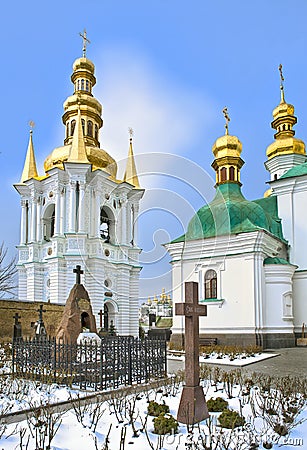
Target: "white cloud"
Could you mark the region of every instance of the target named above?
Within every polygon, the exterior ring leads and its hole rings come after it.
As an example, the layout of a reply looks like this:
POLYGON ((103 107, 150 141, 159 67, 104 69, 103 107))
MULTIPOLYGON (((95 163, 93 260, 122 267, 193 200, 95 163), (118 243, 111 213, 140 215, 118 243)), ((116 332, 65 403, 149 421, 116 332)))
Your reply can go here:
MULTIPOLYGON (((160 152, 179 154, 187 154, 191 145, 197 140, 204 126, 210 127, 212 106, 210 100, 204 98, 203 94, 184 85, 180 85, 158 72, 158 68, 154 67, 144 55, 134 49, 122 47, 105 50, 100 59, 96 58, 96 72, 99 82, 94 92, 95 96, 104 104, 104 126, 101 133, 101 144, 116 160, 125 157, 128 151, 128 127, 132 127, 135 132, 134 145, 135 153, 160 152)), ((122 177, 121 172, 117 176, 122 177)))

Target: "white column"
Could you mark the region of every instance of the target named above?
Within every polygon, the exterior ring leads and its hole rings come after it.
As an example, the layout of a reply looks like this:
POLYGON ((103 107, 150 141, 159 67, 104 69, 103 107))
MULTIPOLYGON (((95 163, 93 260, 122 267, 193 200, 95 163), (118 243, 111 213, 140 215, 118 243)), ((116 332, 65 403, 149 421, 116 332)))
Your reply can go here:
POLYGON ((64 234, 64 227, 65 209, 65 189, 64 186, 61 190, 60 195, 60 228, 59 232, 61 236, 62 235, 64 234))
POLYGON ((126 233, 127 239, 127 243, 130 244, 130 243, 133 238, 132 234, 133 212, 133 205, 129 203, 128 202, 126 207, 127 209, 127 228, 126 233))
POLYGON ((122 204, 121 213, 122 214, 121 221, 121 225, 122 231, 121 238, 122 244, 127 244, 127 206, 126 202, 122 204))
POLYGON ((134 204, 133 217, 133 237, 134 245, 137 246, 138 242, 138 222, 139 206, 138 204, 134 204))
POLYGON ((96 226, 95 235, 98 237, 100 237, 100 205, 101 199, 100 194, 97 190, 96 193, 96 226))
POLYGON ((42 234, 41 217, 41 199, 39 196, 37 203, 37 214, 36 231, 36 237, 38 242, 40 242, 42 238, 42 234))
POLYGON ((27 222, 26 224, 27 218, 27 213, 26 202, 25 200, 21 200, 21 219, 20 238, 20 244, 26 244, 27 240, 26 231, 27 233, 27 222))
POLYGON ((59 189, 57 189, 55 195, 55 226, 54 235, 57 236, 60 234, 60 194, 59 189))
POLYGON ((89 190, 89 214, 89 236, 92 237, 95 235, 94 229, 95 219, 95 212, 94 195, 94 191, 92 187, 90 187, 89 190))
POLYGON ((74 181, 70 181, 70 204, 69 223, 69 232, 73 233, 75 232, 76 222, 76 182, 74 181))
POLYGON ((86 231, 84 230, 85 224, 85 210, 84 206, 85 202, 85 184, 84 182, 80 182, 79 185, 79 205, 78 212, 79 210, 78 219, 78 230, 80 233, 84 233, 86 231))
POLYGON ((36 201, 38 201, 34 198, 32 198, 31 209, 31 223, 30 238, 30 242, 34 242, 36 239, 36 231, 37 213, 37 205, 36 201))

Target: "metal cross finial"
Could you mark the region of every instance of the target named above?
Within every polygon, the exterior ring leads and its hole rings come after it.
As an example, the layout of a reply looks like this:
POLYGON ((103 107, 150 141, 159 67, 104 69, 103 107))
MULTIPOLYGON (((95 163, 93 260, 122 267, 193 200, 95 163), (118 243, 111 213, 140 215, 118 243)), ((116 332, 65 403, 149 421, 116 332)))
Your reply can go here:
POLYGON ((284 86, 283 81, 284 83, 283 69, 282 64, 279 64, 280 80, 281 99, 281 102, 285 102, 284 93, 284 86))
POLYGON ((283 69, 282 64, 279 64, 279 68, 281 83, 282 86, 283 84, 284 78, 283 74, 283 70, 281 69, 283 69))
POLYGON ((128 129, 129 136, 130 134, 130 138, 131 140, 134 134, 134 131, 133 130, 130 126, 128 129))
POLYGON ((81 284, 81 274, 85 273, 83 272, 85 271, 81 270, 81 266, 79 265, 78 264, 74 270, 73 268, 73 273, 76 273, 76 284, 81 284))
POLYGON ((31 120, 29 122, 30 129, 30 133, 34 132, 33 131, 34 126, 35 128, 35 122, 31 120))
POLYGON ((228 108, 225 106, 222 111, 226 121, 225 128, 225 134, 228 135, 228 125, 230 121, 230 118, 228 112, 228 108))
POLYGON ((87 37, 87 33, 85 28, 82 35, 81 31, 79 34, 82 37, 83 41, 83 50, 82 48, 83 54, 84 59, 86 56, 86 48, 87 44, 90 44, 90 40, 87 37))

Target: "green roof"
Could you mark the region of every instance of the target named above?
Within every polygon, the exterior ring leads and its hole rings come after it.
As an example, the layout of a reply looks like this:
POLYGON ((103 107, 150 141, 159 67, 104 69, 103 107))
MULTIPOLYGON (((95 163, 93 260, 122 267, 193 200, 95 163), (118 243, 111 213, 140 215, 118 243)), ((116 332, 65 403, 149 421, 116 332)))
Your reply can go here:
POLYGON ((280 177, 281 179, 299 176, 307 175, 307 162, 304 163, 296 166, 295 166, 290 169, 284 174, 280 177))
POLYGON ((278 265, 290 265, 291 263, 283 258, 275 257, 268 257, 264 260, 264 264, 267 265, 275 264, 278 265))
POLYGON ((193 217, 189 223, 187 233, 172 241, 172 243, 206 238, 212 237, 253 231, 263 229, 271 233, 280 239, 284 240, 282 232, 281 221, 278 217, 277 206, 277 200, 274 196, 253 201, 246 200, 241 191, 239 184, 235 183, 225 183, 220 185, 216 189, 216 194, 213 200, 209 204, 202 207, 193 217))

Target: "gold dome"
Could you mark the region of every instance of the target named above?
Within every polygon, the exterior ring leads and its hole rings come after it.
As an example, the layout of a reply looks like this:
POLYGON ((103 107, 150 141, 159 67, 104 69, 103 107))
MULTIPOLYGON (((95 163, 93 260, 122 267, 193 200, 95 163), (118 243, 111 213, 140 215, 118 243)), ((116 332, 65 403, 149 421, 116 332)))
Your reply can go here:
POLYGON ((240 180, 240 170, 244 164, 244 161, 240 157, 242 150, 242 142, 235 136, 228 134, 228 124, 230 120, 228 113, 227 106, 222 110, 226 120, 225 130, 225 134, 217 139, 213 145, 212 150, 215 158, 212 164, 213 169, 216 171, 216 186, 226 183, 235 183, 241 185, 240 180))
POLYGON ((219 158, 227 156, 240 157, 240 155, 242 151, 242 144, 240 140, 235 136, 234 136, 226 134, 217 139, 213 145, 212 150, 213 153, 215 158, 219 158))
MULTIPOLYGON (((102 169, 109 173, 112 177, 112 178, 116 179, 117 167, 116 161, 104 150, 100 148, 90 146, 86 146, 86 153, 90 164, 92 164, 92 170, 102 169)), ((71 145, 64 145, 64 146, 55 148, 49 156, 45 160, 44 164, 44 168, 45 172, 55 167, 62 169, 64 169, 63 163, 67 161, 69 157, 70 153, 71 145)))
POLYGON ((73 72, 71 76, 71 80, 74 86, 74 93, 66 99, 63 105, 64 109, 64 113, 62 117, 63 123, 66 128, 66 135, 64 141, 64 145, 56 148, 52 152, 46 159, 44 163, 44 168, 46 172, 55 167, 64 169, 63 163, 67 162, 70 155, 73 142, 74 132, 79 122, 82 129, 82 139, 84 142, 86 156, 90 164, 92 164, 92 170, 102 169, 109 173, 113 179, 116 179, 117 169, 117 165, 114 159, 104 150, 100 148, 99 135, 99 129, 103 126, 102 113, 102 106, 98 100, 92 95, 92 88, 96 83, 96 79, 94 75, 95 69, 94 63, 84 56, 75 60, 73 64, 73 72))
POLYGON ((277 131, 274 135, 275 141, 267 147, 266 153, 269 160, 280 155, 292 154, 305 155, 305 145, 303 141, 294 137, 295 133, 293 126, 297 123, 297 119, 294 113, 294 106, 286 102, 285 98, 283 82, 284 80, 282 72, 282 67, 280 64, 279 68, 281 75, 281 83, 280 87, 281 99, 279 104, 273 111, 273 120, 271 124, 272 128, 277 131))

